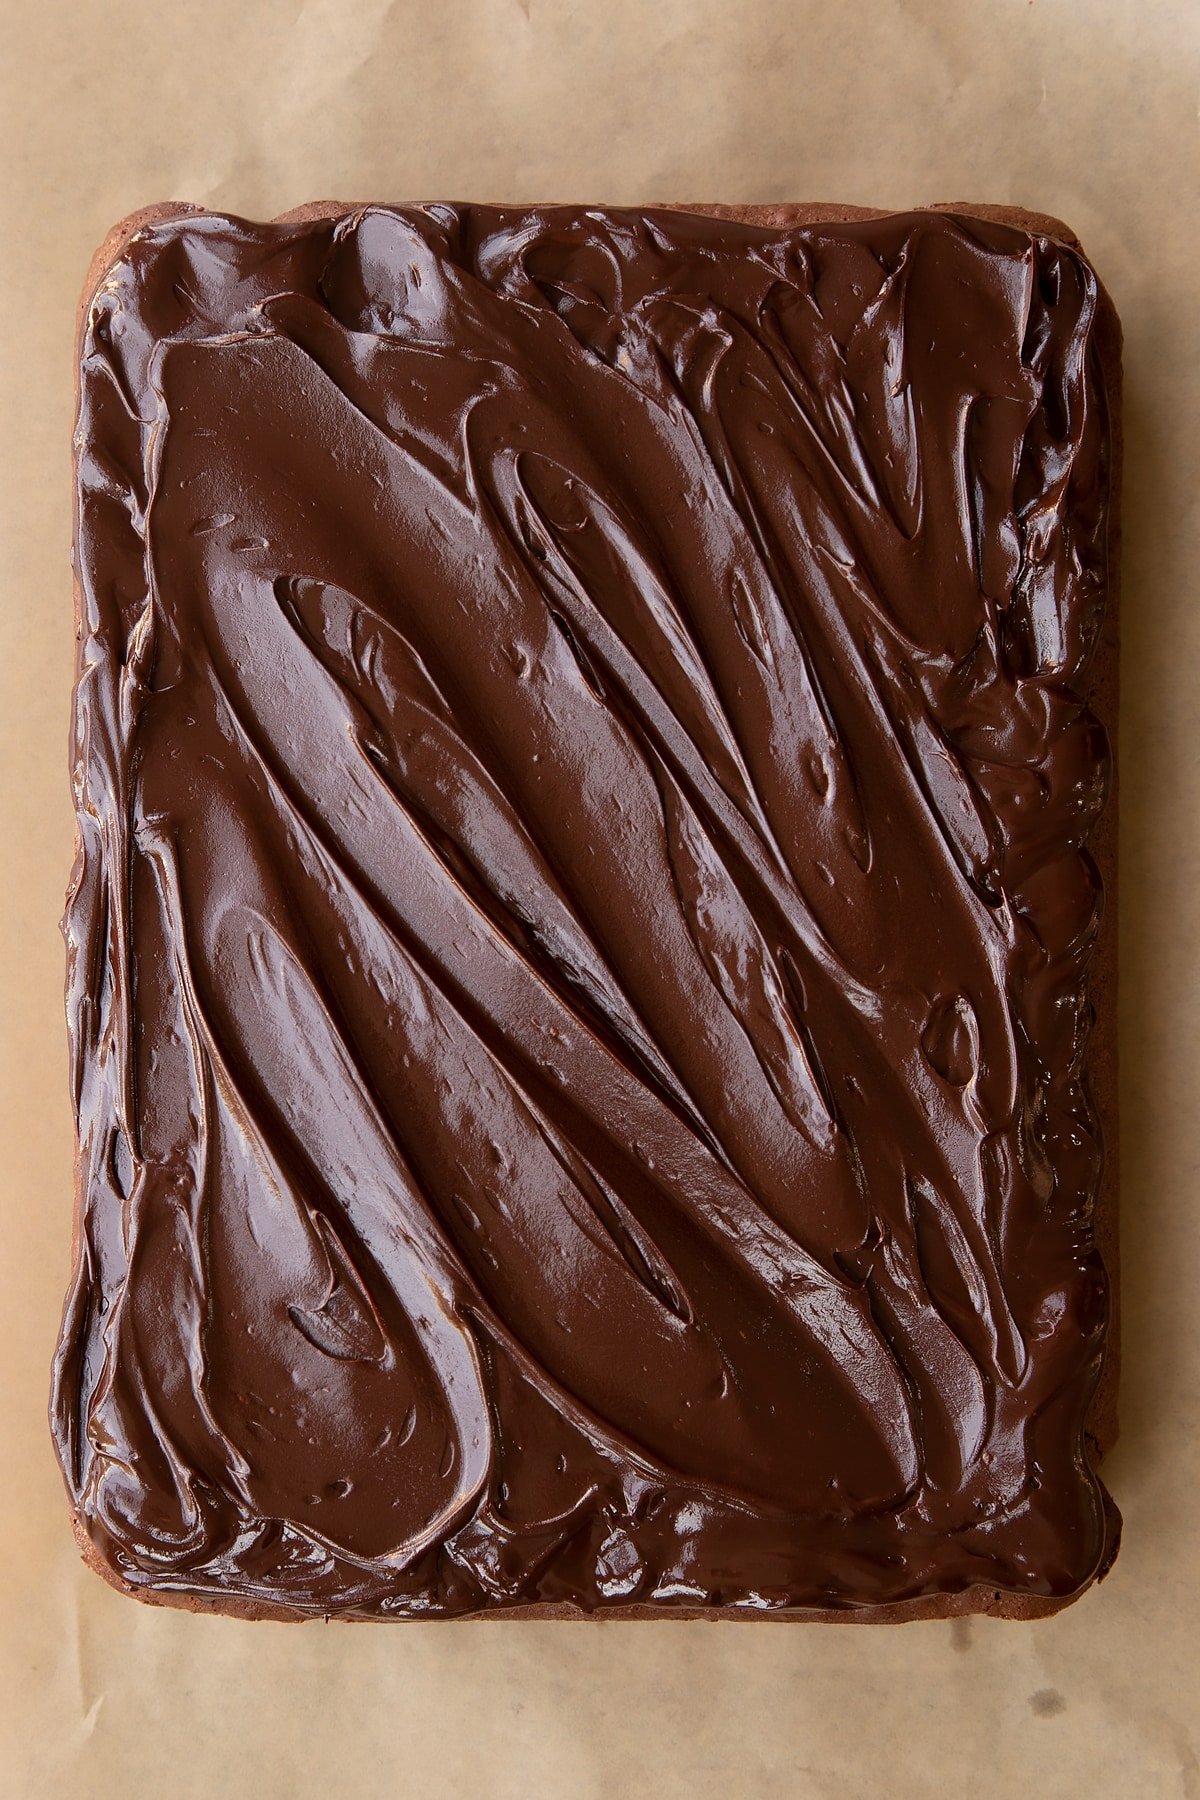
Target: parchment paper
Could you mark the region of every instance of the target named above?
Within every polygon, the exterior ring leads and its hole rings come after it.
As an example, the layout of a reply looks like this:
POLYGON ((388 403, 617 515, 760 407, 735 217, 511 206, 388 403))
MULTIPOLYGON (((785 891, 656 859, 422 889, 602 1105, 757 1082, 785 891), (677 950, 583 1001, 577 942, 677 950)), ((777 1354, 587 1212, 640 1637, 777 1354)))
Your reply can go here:
POLYGON ((1171 0, 657 0, 220 0, 174 5, 154 0, 6 0, 3 20, 3 431, 0 435, 0 664, 6 827, 3 839, 2 1190, 0 1789, 15 1795, 664 1795, 1165 1795, 1200 1794, 1197 1660, 1200 1125, 1197 1121, 1200 754, 1195 701, 1200 614, 1197 574, 1200 8, 1171 0), (79 1564, 44 1421, 48 1365, 67 1274, 72 1188, 58 921, 73 843, 65 742, 72 650, 68 557, 73 307, 92 249, 115 218, 146 201, 177 197, 262 217, 327 196, 393 199, 1003 201, 1053 211, 1077 229, 1113 293, 1126 325, 1127 427, 1121 795, 1124 1321, 1123 1438, 1107 1467, 1127 1528, 1113 1576, 1059 1618, 1028 1626, 982 1621, 885 1629, 757 1625, 253 1626, 151 1609, 118 1597, 79 1564))

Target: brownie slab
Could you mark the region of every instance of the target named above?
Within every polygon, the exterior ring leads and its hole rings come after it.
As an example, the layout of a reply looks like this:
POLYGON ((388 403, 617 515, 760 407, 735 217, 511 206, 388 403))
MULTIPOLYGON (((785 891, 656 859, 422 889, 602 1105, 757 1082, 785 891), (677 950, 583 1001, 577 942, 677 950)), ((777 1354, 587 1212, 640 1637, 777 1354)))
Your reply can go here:
POLYGON ((1092 1019, 1104 882, 1089 848, 1110 786, 1103 698, 1110 675, 1115 320, 1091 268, 1065 232, 1014 216, 431 205, 313 209, 271 225, 164 207, 118 235, 84 298, 76 452, 79 657, 72 742, 80 839, 65 928, 79 1175, 75 1268, 55 1370, 52 1420, 80 1541, 95 1566, 138 1596, 260 1615, 912 1616, 1050 1610, 1083 1591, 1115 1554, 1117 1518, 1092 1466, 1111 1304, 1092 1019))

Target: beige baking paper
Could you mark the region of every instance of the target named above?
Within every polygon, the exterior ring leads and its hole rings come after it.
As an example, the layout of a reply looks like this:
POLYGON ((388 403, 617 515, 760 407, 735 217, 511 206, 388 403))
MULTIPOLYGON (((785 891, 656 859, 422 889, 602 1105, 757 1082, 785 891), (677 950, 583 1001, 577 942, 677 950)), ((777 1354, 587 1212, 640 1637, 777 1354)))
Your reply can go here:
POLYGON ((1200 1794, 1197 1633, 1200 1166, 1198 580, 1200 10, 1192 0, 656 0, 77 0, 0 3, 4 415, 0 443, 0 659, 5 807, 0 1033, 3 1062, 0 1546, 0 1792, 24 1796, 623 1796, 1168 1796, 1200 1794), (1125 1515, 1125 1544, 1111 1578, 1058 1618, 1029 1626, 982 1621, 867 1629, 755 1624, 255 1626, 147 1608, 119 1597, 79 1564, 45 1422, 48 1369, 68 1267, 72 1182, 58 922, 73 843, 66 750, 71 654, 69 458, 74 304, 92 250, 116 218, 148 201, 177 197, 261 217, 326 196, 357 199, 834 200, 884 205, 955 199, 1019 203, 1063 216, 1080 234, 1125 318, 1127 421, 1121 801, 1124 1319, 1123 1436, 1107 1475, 1125 1515))

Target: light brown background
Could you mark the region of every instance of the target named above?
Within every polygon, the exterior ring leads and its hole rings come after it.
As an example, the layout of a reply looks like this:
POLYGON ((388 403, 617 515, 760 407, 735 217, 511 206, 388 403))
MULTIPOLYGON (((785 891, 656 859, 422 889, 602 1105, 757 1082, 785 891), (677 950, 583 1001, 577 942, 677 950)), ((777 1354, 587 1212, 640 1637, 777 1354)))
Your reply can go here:
POLYGON ((0 845, 3 1099, 0 1486, 0 1790, 16 1795, 629 1796, 1199 1795, 1196 1494, 1200 1219, 1197 1018, 1200 593, 1197 580, 1200 8, 1191 0, 696 0, 87 0, 0 0, 3 366, 0 490, 0 670, 6 827, 0 845), (1127 349, 1127 473, 1121 784, 1124 1309, 1123 1437, 1108 1476, 1126 1516, 1126 1544, 1111 1579, 1058 1619, 1027 1626, 981 1621, 875 1630, 767 1625, 252 1626, 144 1608, 118 1597, 79 1565, 44 1421, 47 1370, 67 1270, 72 1178, 57 923, 73 842, 65 753, 71 654, 68 467, 73 307, 91 250, 115 218, 145 201, 178 197, 262 217, 322 196, 393 199, 999 201, 1057 212, 1079 231, 1124 315, 1127 349))

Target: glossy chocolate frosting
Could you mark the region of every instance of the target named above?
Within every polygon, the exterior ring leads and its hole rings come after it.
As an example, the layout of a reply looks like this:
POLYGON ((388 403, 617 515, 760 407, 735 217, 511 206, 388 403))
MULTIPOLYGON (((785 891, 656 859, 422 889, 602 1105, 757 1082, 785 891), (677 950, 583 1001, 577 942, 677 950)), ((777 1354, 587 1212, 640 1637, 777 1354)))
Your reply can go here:
POLYGON ((66 925, 82 1209, 52 1412, 77 1523, 98 1559, 132 1588, 312 1613, 447 1614, 529 1605, 851 1609, 984 1586, 1021 1597, 1071 1594, 1105 1562, 1106 1514, 1083 1434, 1104 1348, 1108 1290, 1092 1227, 1102 1151, 1083 1073, 1101 885, 1084 843, 1106 797, 1107 743, 1083 696, 1105 596, 1109 453, 1094 274, 1074 247, 961 215, 914 214, 776 230, 678 212, 425 206, 270 225, 186 212, 136 233, 101 280, 85 316, 77 445, 80 644, 73 751, 80 842, 66 925))

